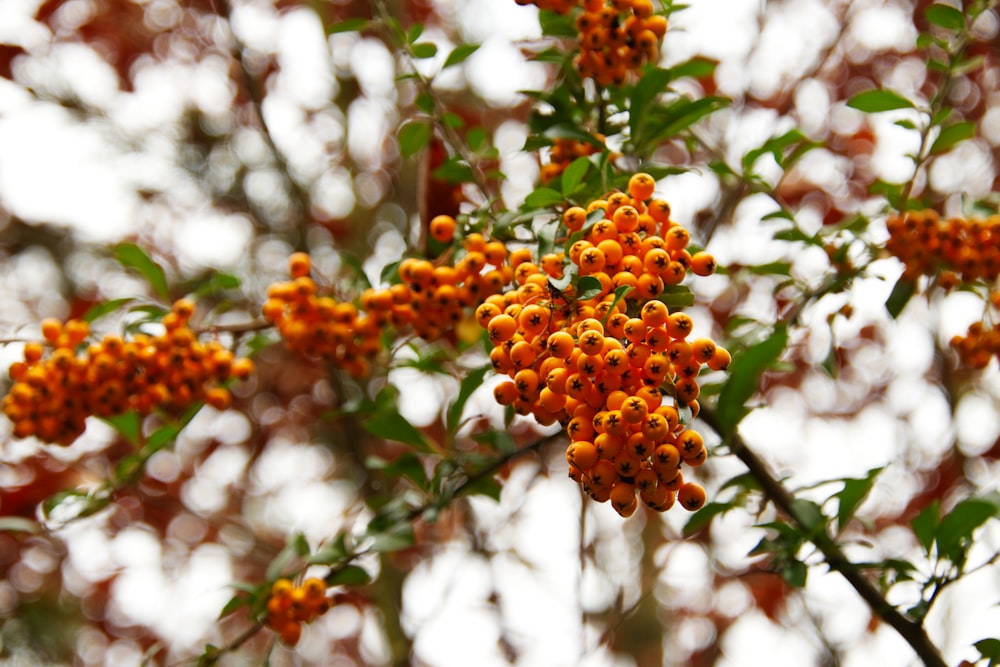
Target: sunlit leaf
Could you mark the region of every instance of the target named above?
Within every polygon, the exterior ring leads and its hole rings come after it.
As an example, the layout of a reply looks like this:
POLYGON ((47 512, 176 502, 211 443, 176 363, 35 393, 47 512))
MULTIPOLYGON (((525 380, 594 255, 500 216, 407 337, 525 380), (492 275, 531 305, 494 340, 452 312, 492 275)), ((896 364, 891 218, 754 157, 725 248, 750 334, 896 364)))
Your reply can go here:
POLYGON ((589 170, 591 166, 590 160, 586 157, 579 157, 569 164, 564 170, 561 176, 561 187, 563 195, 569 195, 574 192, 589 170))
POLYGON ((431 42, 420 42, 412 45, 412 54, 414 58, 425 59, 434 57, 437 53, 438 49, 437 45, 431 42))
POLYGON ((578 281, 576 287, 576 298, 579 300, 586 300, 594 298, 602 293, 603 287, 599 279, 593 276, 583 276, 578 281))
POLYGON ((411 157, 427 146, 432 136, 432 128, 430 124, 422 121, 412 121, 403 125, 398 132, 398 138, 400 153, 405 157, 411 157))
POLYGON ((398 412, 390 411, 383 411, 364 420, 361 425, 372 434, 383 439, 398 441, 415 447, 422 451, 428 451, 428 445, 422 433, 402 416, 398 412))
POLYGON ((141 419, 136 411, 130 411, 122 414, 109 417, 102 419, 133 445, 138 445, 141 437, 141 419))
POLYGON ((154 261, 137 245, 130 243, 122 243, 115 246, 115 256, 122 266, 136 270, 143 276, 154 290, 156 294, 166 301, 169 301, 169 291, 165 275, 161 266, 154 261))
POLYGON ((930 150, 930 154, 938 154, 946 152, 959 143, 975 136, 976 127, 974 122, 969 121, 963 121, 942 128, 939 134, 932 144, 930 150))
POLYGON ((693 514, 684 527, 683 532, 686 537, 692 535, 710 524, 715 517, 733 508, 733 503, 710 502, 693 514))
POLYGON ((447 68, 459 64, 463 62, 479 49, 479 44, 460 44, 451 51, 443 64, 443 68, 447 68))
POLYGON ((877 477, 883 468, 876 468, 869 471, 864 478, 852 479, 845 479, 843 489, 836 496, 839 502, 837 516, 837 522, 838 532, 842 530, 854 515, 857 508, 871 490, 877 477))
POLYGON ((963 29, 965 25, 965 18, 963 13, 959 10, 951 6, 943 4, 932 4, 925 12, 925 16, 930 23, 951 31, 957 31, 963 29))
POLYGON ((899 94, 886 90, 869 90, 853 96, 846 104, 852 108, 868 113, 873 113, 914 107, 913 103, 899 94))
POLYGON ((557 205, 563 202, 563 198, 562 194, 553 189, 545 187, 540 187, 528 194, 525 199, 525 204, 532 208, 545 208, 557 205))
POLYGON ((372 23, 368 19, 360 18, 352 18, 334 24, 327 29, 327 34, 332 34, 344 32, 355 32, 365 30, 372 23))
POLYGON ((81 319, 89 323, 93 322, 99 318, 119 310, 125 304, 129 303, 135 299, 126 297, 110 300, 93 306, 86 311, 81 319))
POLYGON ((997 515, 999 509, 996 496, 995 497, 969 498, 959 503, 946 515, 942 519, 935 533, 935 540, 937 544, 939 553, 947 557, 954 562, 962 561, 965 545, 972 537, 972 533, 989 519, 997 515))

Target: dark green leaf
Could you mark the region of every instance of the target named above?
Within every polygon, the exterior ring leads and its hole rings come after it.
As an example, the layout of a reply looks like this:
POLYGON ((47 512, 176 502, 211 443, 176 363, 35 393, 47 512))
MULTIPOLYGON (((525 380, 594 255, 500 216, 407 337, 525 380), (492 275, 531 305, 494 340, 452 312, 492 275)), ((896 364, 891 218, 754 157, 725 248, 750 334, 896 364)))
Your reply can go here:
POLYGON ((371 582, 371 577, 366 570, 358 566, 348 565, 344 567, 336 569, 329 574, 325 579, 326 584, 330 586, 342 585, 349 586, 361 586, 366 585, 371 582))
POLYGON ((578 281, 576 287, 576 298, 579 300, 588 300, 600 295, 603 291, 603 287, 599 279, 593 276, 583 276, 578 281))
POLYGON ((733 503, 710 502, 705 505, 699 510, 693 514, 684 527, 683 532, 685 537, 692 535, 708 525, 717 516, 733 508, 733 503))
POLYGON ((495 501, 499 501, 502 488, 499 482, 492 476, 486 475, 463 487, 462 492, 463 496, 476 495, 489 497, 495 501))
POLYGON ((133 411, 102 419, 133 445, 138 445, 141 437, 141 420, 137 412, 133 411))
POLYGON ((838 532, 842 531, 853 516, 857 508, 871 490, 878 475, 883 468, 876 468, 869 471, 865 478, 855 479, 845 479, 843 489, 836 495, 839 500, 837 519, 838 532))
POLYGON ((758 491, 762 490, 759 481, 754 477, 752 473, 743 473, 728 480, 720 486, 720 491, 729 488, 733 487, 748 491, 758 491))
POLYGON ((988 667, 994 667, 1000 664, 1000 639, 992 638, 985 638, 974 643, 975 648, 979 651, 983 659, 989 659, 988 667))
POLYGON ((144 277, 157 294, 165 301, 169 301, 169 291, 165 275, 162 267, 151 259, 139 246, 129 243, 123 243, 115 246, 115 254, 117 259, 122 266, 136 270, 144 277))
POLYGON ((427 479, 423 464, 420 459, 413 452, 405 452, 393 461, 389 461, 373 456, 367 458, 364 463, 369 469, 378 470, 388 476, 399 476, 410 480, 419 488, 424 489, 427 484, 427 479))
POLYGON ((743 157, 742 162, 744 170, 749 171, 759 157, 769 153, 773 155, 776 161, 780 166, 782 163, 782 151, 786 148, 806 139, 805 135, 798 129, 793 129, 779 136, 771 138, 758 148, 750 151, 743 157))
POLYGON ((797 588, 801 588, 805 587, 807 580, 808 568, 804 563, 795 559, 793 559, 784 565, 781 570, 781 576, 789 585, 797 588))
POLYGON ((578 33, 573 20, 570 16, 566 16, 547 10, 538 11, 538 19, 543 34, 547 36, 564 37, 569 37, 576 38, 578 33))
POLYGON ((778 261, 749 267, 748 270, 752 273, 762 275, 777 275, 790 276, 791 268, 791 264, 788 262, 778 261))
POLYGON ((430 124, 422 121, 411 121, 400 128, 398 135, 399 146, 401 154, 405 157, 411 157, 426 147, 430 140, 432 135, 432 129, 430 124))
POLYGON ((411 547, 415 541, 412 525, 408 523, 391 525, 386 531, 377 532, 372 535, 373 541, 371 547, 372 550, 378 552, 386 552, 397 551, 411 547))
POLYGON ((591 163, 588 157, 580 157, 576 159, 565 168, 561 176, 561 186, 563 195, 568 196, 573 193, 586 175, 590 168, 591 163))
POLYGON ((368 19, 360 18, 353 18, 331 25, 327 31, 328 34, 331 34, 345 32, 353 32, 365 30, 370 25, 370 21, 368 19))
POLYGON ((783 323, 779 323, 772 334, 764 340, 735 355, 729 369, 729 376, 722 389, 718 401, 717 418, 721 433, 725 437, 733 433, 737 425, 749 411, 745 405, 756 391, 763 372, 776 362, 785 348, 788 338, 787 328, 783 323))
POLYGON ((438 49, 436 44, 429 42, 423 42, 412 45, 412 54, 414 58, 421 59, 431 58, 436 55, 438 49))
POLYGON ((363 427, 374 435, 387 440, 392 440, 408 444, 422 451, 428 451, 428 446, 422 433, 397 412, 387 410, 372 416, 362 422, 363 427))
POLYGON ((475 181, 475 177, 470 166, 456 155, 450 157, 443 163, 433 170, 432 175, 435 179, 442 180, 453 183, 463 183, 475 181))
POLYGON ((525 200, 525 204, 529 207, 535 209, 542 209, 557 205, 563 202, 563 195, 553 189, 545 187, 541 187, 528 194, 525 200))
POLYGON ((885 304, 886 309, 893 319, 897 318, 915 292, 916 286, 914 282, 902 276, 896 283, 885 304))
POLYGON ((935 500, 923 509, 911 522, 911 526, 918 541, 924 549, 929 556, 934 541, 934 537, 939 524, 940 508, 939 500, 935 500))
POLYGON ((605 145, 596 137, 577 126, 565 124, 559 124, 549 127, 544 131, 543 136, 548 140, 563 139, 571 139, 587 143, 601 150, 605 149, 605 145))
POLYGON ((463 410, 468 400, 475 390, 482 386, 486 374, 493 368, 488 364, 480 368, 475 369, 467 373, 461 381, 458 394, 455 400, 448 409, 447 418, 447 425, 449 433, 453 435, 458 431, 463 410))
POLYGON ((222 619, 238 609, 245 606, 249 606, 249 598, 245 595, 241 594, 237 594, 230 599, 223 607, 219 614, 218 619, 222 619))
POLYGON ((816 536, 823 529, 826 524, 827 520, 819 505, 812 501, 802 498, 795 498, 792 502, 791 508, 796 520, 807 533, 808 537, 816 536))
POLYGON ((964 28, 965 22, 965 18, 962 12, 951 6, 943 4, 933 4, 925 11, 925 16, 930 23, 952 31, 958 31, 964 28))
POLYGON ((181 426, 174 424, 167 424, 159 428, 148 436, 145 440, 144 447, 144 451, 151 453, 157 451, 175 439, 179 434, 181 430, 181 426))
POLYGON ((120 309, 125 304, 135 300, 132 298, 127 297, 110 300, 106 302, 94 305, 85 312, 82 318, 86 322, 91 323, 104 316, 120 309))
POLYGON ((906 108, 914 108, 913 103, 896 93, 886 90, 869 90, 853 96, 846 104, 851 107, 867 113, 873 113, 906 108))
POLYGON ((997 515, 998 509, 996 499, 980 498, 969 498, 956 505, 947 515, 943 517, 936 531, 935 538, 939 553, 947 557, 954 562, 960 562, 963 558, 963 552, 974 531, 989 519, 997 515))
POLYGON ((973 137, 976 130, 975 124, 971 121, 963 121, 942 128, 940 133, 934 141, 930 149, 930 155, 938 154, 946 152, 959 143, 973 137))
POLYGON ((660 93, 664 92, 667 85, 673 77, 672 71, 658 68, 643 73, 632 93, 629 106, 629 127, 633 137, 637 137, 641 126, 644 122, 647 110, 660 93))
POLYGON ((453 49, 444 62, 443 68, 447 68, 451 66, 459 64, 463 62, 480 48, 478 44, 460 44, 453 49))
POLYGON ((474 435, 473 439, 478 442, 490 445, 494 451, 502 455, 508 455, 513 453, 517 448, 516 443, 511 435, 506 431, 491 428, 486 431, 474 435))

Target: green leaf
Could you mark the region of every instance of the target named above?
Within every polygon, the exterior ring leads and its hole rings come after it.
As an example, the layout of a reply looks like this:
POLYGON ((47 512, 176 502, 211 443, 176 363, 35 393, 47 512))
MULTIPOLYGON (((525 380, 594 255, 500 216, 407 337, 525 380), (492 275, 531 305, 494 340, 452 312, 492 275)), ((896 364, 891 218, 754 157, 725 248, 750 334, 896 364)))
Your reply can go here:
POLYGON ((788 333, 784 323, 779 323, 769 337, 734 356, 729 368, 729 376, 719 394, 717 416, 721 434, 726 437, 734 432, 737 425, 749 411, 745 405, 756 391, 762 373, 775 363, 787 345, 788 333))
POLYGON ((461 495, 465 496, 476 495, 485 496, 490 498, 495 501, 499 502, 501 492, 502 488, 499 482, 492 476, 486 475, 467 485, 462 490, 461 495))
POLYGON ((579 300, 587 300, 599 296, 603 291, 603 287, 599 279, 593 276, 583 276, 578 281, 576 287, 576 298, 579 300))
POLYGON ((372 534, 373 541, 371 547, 372 550, 381 553, 401 550, 411 547, 415 542, 412 524, 408 523, 401 523, 389 527, 386 531, 378 532, 372 534))
POLYGON ((362 422, 363 427, 372 434, 383 439, 401 442, 412 446, 421 451, 428 451, 429 447, 422 433, 396 411, 384 410, 370 417, 362 422))
POLYGON ((621 285, 614 290, 614 298, 607 312, 601 322, 602 324, 606 324, 608 319, 613 312, 615 312, 615 306, 631 292, 634 288, 628 285, 621 285))
POLYGON ((409 479, 421 489, 425 488, 427 484, 427 479, 423 464, 419 458, 411 452, 405 452, 391 462, 374 456, 369 457, 364 461, 367 468, 380 471, 387 476, 399 476, 409 479))
POLYGON ((401 154, 405 157, 411 157, 426 147, 430 140, 432 135, 432 128, 430 124, 422 121, 412 121, 403 125, 398 132, 398 141, 401 154))
POLYGON ((502 455, 509 455, 516 451, 517 445, 512 436, 506 431, 492 428, 473 436, 474 440, 491 446, 493 450, 502 455))
POLYGON ((807 533, 807 537, 811 537, 816 535, 823 530, 827 522, 827 520, 819 505, 812 501, 802 498, 796 498, 792 500, 791 509, 797 521, 807 533))
POLYGON ((543 35, 559 37, 568 37, 577 38, 578 32, 572 18, 547 10, 538 11, 538 19, 543 35))
POLYGON ((307 541, 302 533, 296 533, 290 536, 285 546, 274 558, 267 567, 265 576, 266 580, 270 582, 276 580, 285 574, 286 569, 296 560, 309 554, 309 549, 307 541))
POLYGON ((332 25, 327 29, 327 34, 332 34, 344 32, 357 32, 365 30, 371 23, 368 19, 360 18, 352 18, 332 25))
POLYGON ((329 574, 325 579, 326 584, 330 586, 342 585, 349 586, 361 586, 366 585, 371 582, 371 577, 366 570, 358 566, 348 565, 342 568, 336 569, 329 574))
POLYGON ((657 299, 667 305, 669 309, 682 308, 691 307, 694 303, 694 294, 688 286, 684 285, 669 285, 664 287, 663 291, 657 299))
POLYGON ((129 243, 123 243, 115 246, 115 255, 118 261, 122 266, 136 270, 143 276, 158 295, 165 301, 169 301, 169 292, 165 275, 162 267, 151 259, 139 246, 129 243))
POLYGON ((669 79, 673 80, 684 77, 690 77, 698 79, 714 75, 718 61, 698 56, 678 64, 666 70, 669 74, 669 79))
POLYGON ((460 44, 451 51, 445 61, 442 68, 446 68, 459 64, 463 62, 479 49, 480 45, 476 44, 460 44))
POLYGON ((437 45, 431 42, 422 42, 420 43, 413 44, 411 52, 414 58, 421 59, 433 58, 437 53, 438 49, 437 45))
POLYGON ((118 310, 125 304, 135 300, 132 298, 127 297, 110 300, 106 302, 94 305, 85 312, 82 318, 86 323, 91 323, 102 317, 118 310))
POLYGON ((674 77, 670 70, 658 68, 644 72, 642 76, 632 92, 629 105, 629 127, 633 137, 638 136, 640 128, 644 122, 647 109, 657 97, 661 93, 666 89, 667 85, 674 77))
POLYGON ((23 517, 15 516, 2 516, 0 519, 0 532, 16 532, 37 533, 41 532, 41 527, 37 522, 23 517))
POLYGON ((853 516, 857 508, 871 490, 877 477, 884 468, 879 467, 870 470, 864 478, 856 479, 845 479, 843 489, 836 496, 839 501, 838 505, 837 522, 838 532, 842 531, 853 516))
POLYGON ((563 202, 563 198, 562 194, 553 189, 545 187, 541 187, 528 194, 525 200, 525 205, 531 208, 538 209, 554 206, 563 202))
POLYGON ((461 417, 464 407, 471 396, 483 383, 485 376, 493 368, 489 363, 487 365, 469 372, 464 376, 460 384, 459 391, 454 402, 449 407, 447 415, 447 424, 448 432, 453 436, 459 428, 461 417))
POLYGON ((715 517, 728 511, 734 507, 733 503, 729 502, 710 502, 705 505, 699 510, 693 514, 684 527, 683 532, 685 537, 690 536, 710 524, 715 517))
POLYGON ((974 531, 989 519, 997 515, 999 509, 995 498, 969 498, 956 505, 947 515, 943 517, 935 535, 939 553, 946 556, 953 562, 961 562, 964 558, 964 551, 974 531))
POLYGON ((562 173, 561 178, 561 186, 563 195, 567 196, 573 193, 586 175, 590 168, 591 163, 588 157, 579 157, 567 166, 562 173))
POLYGON ((141 434, 141 420, 138 413, 134 411, 130 411, 125 413, 102 419, 133 445, 139 445, 141 434))
POLYGON ((885 304, 886 309, 892 318, 896 319, 915 292, 916 286, 914 281, 901 277, 896 283, 885 304))
POLYGON ((959 143, 975 136, 976 126, 972 121, 963 121, 942 128, 939 134, 933 143, 930 149, 930 154, 934 155, 946 152, 959 143))
POLYGON ((475 177, 471 167, 458 156, 455 155, 450 157, 444 162, 432 171, 433 178, 457 184, 475 181, 475 177))
POLYGON ((1000 664, 1000 639, 992 638, 985 638, 974 643, 975 648, 979 651, 982 659, 989 659, 988 667, 994 667, 1000 664))
POLYGON ((939 500, 935 500, 924 508, 911 522, 911 526, 918 541, 924 549, 929 556, 934 540, 934 536, 937 530, 939 524, 940 508, 939 500))
POLYGON ((808 568, 804 563, 796 559, 790 561, 781 568, 781 576, 789 585, 798 588, 804 588, 807 581, 808 568))
POLYGON ((873 113, 906 108, 914 108, 913 103, 899 94, 886 90, 869 90, 853 96, 847 103, 849 107, 868 113, 873 113))
POLYGON ((424 32, 424 26, 421 22, 416 22, 411 25, 406 34, 406 41, 411 44, 415 43, 424 32))
POLYGON ((951 31, 958 31, 963 29, 965 25, 965 16, 961 11, 951 6, 943 4, 933 4, 925 11, 925 16, 930 23, 951 31))
POLYGON ((245 595, 241 594, 237 594, 230 599, 223 607, 219 614, 218 619, 222 619, 238 609, 245 606, 249 606, 251 600, 245 595))
POLYGON ((148 436, 145 440, 144 447, 145 452, 152 453, 161 449, 175 439, 179 434, 182 428, 179 424, 168 424, 159 428, 148 436))

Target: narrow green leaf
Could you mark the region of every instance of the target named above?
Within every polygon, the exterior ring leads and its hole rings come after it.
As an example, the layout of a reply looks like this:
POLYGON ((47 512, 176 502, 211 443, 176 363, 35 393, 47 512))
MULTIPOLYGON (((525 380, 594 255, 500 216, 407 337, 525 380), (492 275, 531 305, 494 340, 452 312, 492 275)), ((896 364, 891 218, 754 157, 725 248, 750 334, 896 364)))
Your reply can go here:
POLYGON ((560 221, 556 218, 551 221, 538 225, 536 232, 536 238, 538 242, 538 253, 540 257, 553 252, 555 248, 555 240, 561 228, 560 221))
POLYGON ((946 152, 959 143, 975 136, 976 126, 972 121, 962 121, 942 128, 939 134, 933 143, 930 149, 930 154, 934 155, 946 152))
POLYGON ((443 69, 459 64, 463 62, 479 49, 480 45, 476 44, 460 44, 450 52, 443 65, 443 69))
POLYGON ((387 410, 374 415, 363 421, 362 424, 367 431, 376 436, 384 439, 398 441, 412 446, 421 451, 428 451, 428 446, 422 433, 397 412, 387 410))
POLYGON ((799 129, 793 129, 777 137, 773 137, 768 140, 758 148, 750 151, 743 157, 742 162, 744 170, 749 170, 759 157, 769 153, 773 155, 776 162, 781 165, 782 151, 786 148, 806 139, 805 135, 799 129))
POLYGON ((148 436, 145 440, 144 447, 144 451, 151 453, 161 449, 175 439, 179 434, 181 430, 181 426, 174 424, 167 424, 159 428, 148 436))
POLYGON ((525 204, 531 208, 547 208, 564 202, 562 194, 553 189, 545 187, 540 187, 528 194, 525 200, 525 204))
POLYGON ((857 508, 871 490, 877 477, 883 468, 871 469, 864 478, 856 479, 845 479, 843 489, 836 495, 838 499, 837 528, 841 532, 853 516, 857 508))
POLYGON ((165 275, 161 266, 155 262, 137 245, 130 243, 123 243, 115 246, 115 255, 118 261, 122 266, 136 270, 143 276, 154 290, 156 294, 166 301, 169 301, 169 291, 165 275))
POLYGON ((125 413, 102 419, 133 445, 138 445, 141 437, 141 420, 138 413, 134 411, 130 411, 125 413))
POLYGON ((135 300, 132 298, 126 297, 110 300, 93 306, 86 311, 82 318, 86 322, 91 323, 102 317, 118 310, 125 304, 135 300))
POLYGON ((406 34, 407 42, 411 44, 415 43, 424 32, 424 26, 421 22, 416 22, 411 25, 406 34))
POLYGON ((218 619, 222 619, 238 609, 249 605, 249 599, 246 595, 238 594, 230 599, 223 607, 219 614, 218 619))
POLYGON ((296 533, 290 536, 285 546, 274 558, 267 567, 265 575, 266 581, 273 581, 283 576, 288 568, 297 558, 308 555, 308 545, 302 533, 296 533), (303 554, 302 547, 303 542, 305 545, 305 550, 303 554))
POLYGON ((422 121, 412 121, 403 125, 398 132, 398 141, 401 154, 405 157, 411 157, 426 147, 430 140, 432 135, 432 128, 430 124, 422 121))
POLYGON ((934 541, 934 537, 939 524, 940 508, 939 500, 935 500, 923 509, 911 522, 911 526, 918 541, 924 549, 929 556, 934 541))
POLYGON ((729 368, 729 375, 719 395, 717 417, 721 432, 724 437, 734 432, 737 425, 749 411, 745 404, 757 390, 760 377, 768 368, 776 362, 787 345, 788 336, 787 327, 780 322, 769 337, 734 356, 729 368))
POLYGON ((887 311, 893 319, 897 318, 915 292, 916 286, 914 281, 901 277, 896 283, 885 304, 887 311))
POLYGON ((489 364, 471 371, 466 374, 461 381, 458 394, 455 400, 448 409, 447 418, 447 423, 448 431, 452 436, 456 433, 459 427, 463 410, 469 398, 483 383, 485 376, 493 367, 489 364))
POLYGON ((576 159, 565 168, 561 176, 561 186, 563 195, 567 196, 573 193, 586 175, 590 168, 591 163, 588 157, 580 157, 576 159))
POLYGON ((349 586, 361 586, 366 585, 371 582, 371 577, 366 570, 358 566, 348 565, 344 567, 336 569, 329 574, 325 579, 326 584, 330 586, 342 585, 349 586))
POLYGON ((37 533, 41 532, 41 528, 37 522, 23 517, 13 516, 4 516, 0 518, 0 532, 16 532, 37 533))
POLYGON ((717 61, 698 56, 673 66, 666 70, 669 74, 670 80, 674 80, 682 77, 703 78, 713 75, 719 61, 717 61))
POLYGON ((420 43, 413 44, 412 49, 412 54, 414 58, 421 59, 433 58, 437 53, 438 49, 437 45, 431 42, 422 42, 420 43))
POLYGON ((672 71, 657 68, 652 70, 645 72, 633 90, 630 100, 629 109, 629 127, 633 137, 637 137, 645 118, 647 109, 661 92, 665 90, 667 85, 673 77, 672 71))
POLYGON ((899 94, 886 90, 869 90, 853 96, 847 103, 849 107, 868 113, 873 113, 914 107, 913 103, 899 94))
POLYGON ((411 547, 415 542, 415 538, 411 524, 405 523, 390 527, 387 531, 374 533, 371 548, 374 551, 382 553, 386 552, 397 551, 411 547))
POLYGON ((930 23, 951 31, 958 31, 963 29, 965 25, 965 16, 961 11, 951 6, 943 4, 932 4, 925 12, 925 16, 930 23))
POLYGON ((692 515, 684 527, 683 532, 685 537, 692 535, 710 524, 715 517, 728 511, 734 507, 733 503, 729 502, 710 502, 705 505, 699 510, 692 515))
POLYGON ((327 29, 327 34, 332 34, 344 32, 357 32, 365 30, 371 23, 368 19, 360 18, 352 18, 332 25, 327 29))

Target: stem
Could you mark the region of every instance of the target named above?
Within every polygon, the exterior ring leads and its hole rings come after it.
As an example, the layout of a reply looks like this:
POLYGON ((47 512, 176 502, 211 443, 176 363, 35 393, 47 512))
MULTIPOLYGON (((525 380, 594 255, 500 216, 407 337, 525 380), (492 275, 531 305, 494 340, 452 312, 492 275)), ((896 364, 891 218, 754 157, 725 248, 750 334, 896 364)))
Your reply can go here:
MULTIPOLYGON (((794 506, 794 497, 770 471, 766 465, 738 434, 733 434, 727 442, 732 451, 744 464, 761 486, 765 497, 773 502, 777 508, 787 515, 792 521, 822 553, 826 563, 845 578, 875 614, 896 631, 911 647, 927 667, 948 667, 937 648, 931 641, 922 625, 909 619, 887 601, 883 594, 863 575, 856 565, 849 560, 838 544, 825 529, 818 531, 798 514, 794 506)), ((718 426, 711 411, 703 410, 699 417, 718 432, 718 426)))

